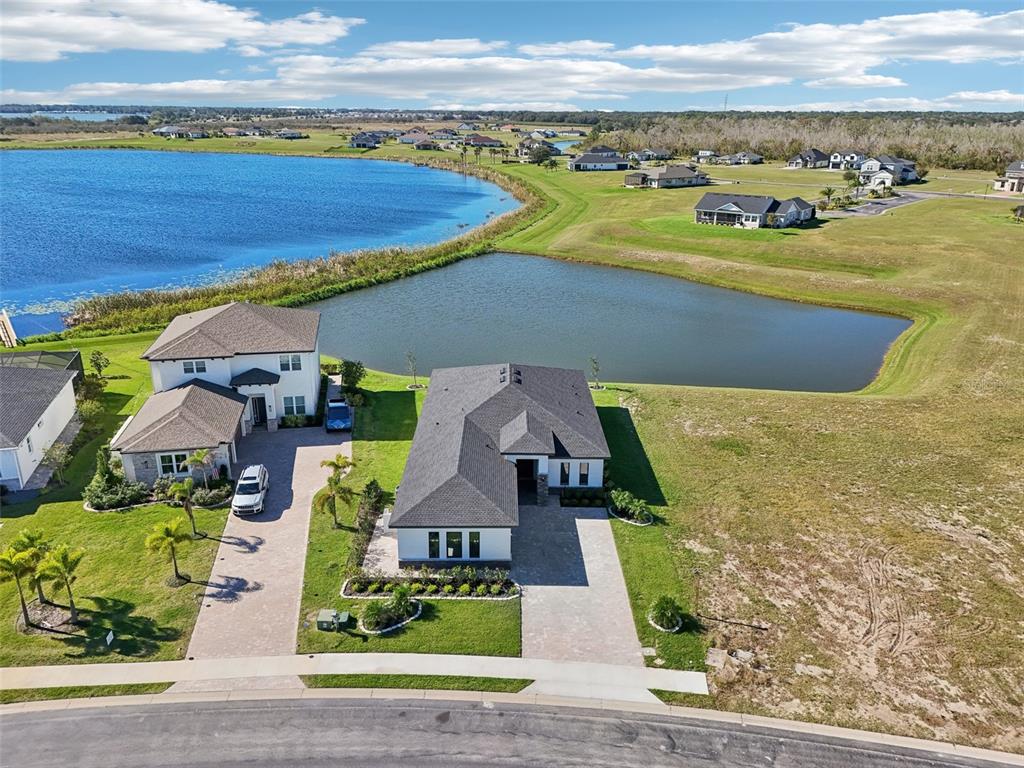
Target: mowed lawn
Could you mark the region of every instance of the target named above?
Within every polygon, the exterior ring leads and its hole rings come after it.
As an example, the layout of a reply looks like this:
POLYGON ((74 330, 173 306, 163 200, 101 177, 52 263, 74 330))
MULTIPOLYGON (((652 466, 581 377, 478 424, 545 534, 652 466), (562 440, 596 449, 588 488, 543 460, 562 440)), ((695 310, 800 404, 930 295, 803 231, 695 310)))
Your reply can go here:
MULTIPOLYGON (((334 530, 330 514, 313 515, 311 523, 298 641, 298 652, 414 652, 517 656, 521 653, 520 605, 518 600, 504 601, 423 600, 424 610, 420 618, 393 633, 382 636, 365 635, 350 625, 348 632, 330 633, 318 631, 315 626, 316 612, 322 608, 334 608, 358 615, 367 601, 341 598, 339 594, 350 545, 354 511, 345 509, 340 516, 346 528, 334 530)), ((356 410, 353 449, 355 467, 347 477, 347 484, 360 492, 370 479, 376 479, 391 497, 399 483, 416 425, 417 414, 426 393, 405 389, 412 380, 400 376, 371 372, 360 386, 367 396, 367 405, 356 410)))
MULTIPOLYGON (((202 586, 191 584, 175 589, 164 583, 172 571, 169 563, 145 551, 143 542, 155 523, 183 515, 182 511, 162 504, 120 512, 85 512, 80 493, 94 472, 96 451, 127 415, 136 411, 151 390, 148 365, 138 358, 154 337, 154 333, 76 341, 86 363, 92 350, 101 349, 112 362, 106 373, 110 378, 104 397, 103 431, 77 453, 68 471, 65 488, 50 487, 47 492, 31 502, 0 508, 0 547, 5 547, 23 528, 42 532, 54 543, 83 548, 87 553, 78 571, 74 591, 81 614, 88 622, 83 631, 72 635, 52 633, 26 635, 15 630, 15 620, 20 610, 14 583, 0 584, 0 666, 174 659, 183 657, 197 613, 202 586), (113 630, 114 641, 108 647, 105 636, 113 630)), ((181 552, 181 570, 198 580, 208 577, 218 542, 212 538, 185 544, 181 552)), ((224 528, 224 510, 196 510, 199 527, 214 537, 224 528)), ((59 604, 67 604, 64 592, 49 585, 46 594, 59 604)), ((73 346, 66 342, 52 342, 31 348, 58 349, 73 346)))

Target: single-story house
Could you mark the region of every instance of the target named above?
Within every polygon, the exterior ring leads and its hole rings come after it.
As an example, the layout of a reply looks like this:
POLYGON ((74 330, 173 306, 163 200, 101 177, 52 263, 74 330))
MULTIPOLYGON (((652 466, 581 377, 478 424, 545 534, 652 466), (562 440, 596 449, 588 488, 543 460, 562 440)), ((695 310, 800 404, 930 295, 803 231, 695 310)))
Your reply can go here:
MULTIPOLYGON (((473 123, 462 122, 458 126, 458 131, 474 131, 478 130, 479 126, 473 123)), ((448 130, 447 128, 442 130, 448 130)))
POLYGON ((231 465, 236 459, 236 440, 247 434, 243 417, 249 399, 233 389, 199 379, 192 380, 150 396, 137 413, 127 419, 111 440, 111 453, 121 458, 126 479, 131 482, 141 482, 151 485, 160 477, 185 477, 193 474, 196 480, 202 480, 201 469, 192 470, 186 463, 188 456, 200 449, 211 450, 213 475, 231 478, 231 465))
POLYGON ((483 148, 494 147, 496 148, 504 146, 503 142, 494 138, 477 134, 469 134, 464 137, 464 144, 470 147, 485 147, 483 148))
POLYGON ((1020 160, 1009 164, 1002 175, 995 180, 993 186, 995 191, 1018 193, 1024 192, 1024 160, 1020 160))
POLYGON ((359 148, 374 149, 380 147, 380 142, 376 134, 364 133, 356 133, 350 138, 349 145, 352 148, 359 148))
POLYGON ((223 136, 232 138, 237 137, 244 136, 246 132, 243 128, 232 127, 224 127, 221 131, 223 136))
POLYGON ((413 131, 400 135, 397 140, 402 144, 415 144, 416 142, 429 139, 428 135, 425 131, 419 130, 421 131, 413 131))
POLYGON ((895 186, 900 183, 897 176, 891 171, 885 168, 883 168, 870 173, 860 173, 860 184, 869 189, 879 190, 895 186))
MULTIPOLYGON (((583 371, 504 363, 434 370, 387 527, 397 532, 399 565, 511 561, 511 531, 518 525, 520 502, 545 505, 550 492, 568 488, 601 488, 605 461, 611 456, 583 371)), ((550 514, 561 514, 557 507, 550 514)))
POLYGON ((525 159, 529 159, 534 149, 538 147, 542 147, 547 150, 550 156, 558 156, 563 153, 557 146, 547 141, 528 138, 520 142, 517 146, 516 153, 518 157, 525 159))
POLYGON ((708 175, 686 165, 673 165, 628 173, 625 178, 624 187, 673 188, 703 185, 708 183, 708 175))
POLYGON ((642 150, 628 152, 626 157, 638 162, 671 159, 672 153, 666 149, 654 149, 648 148, 642 150))
POLYGON ((750 151, 742 151, 730 156, 732 164, 763 164, 765 158, 761 155, 750 151))
POLYGON ((572 171, 606 171, 627 170, 630 164, 629 160, 618 155, 594 154, 589 152, 569 159, 567 163, 567 168, 572 171))
POLYGON ((720 155, 714 150, 700 149, 695 156, 696 161, 701 164, 714 163, 720 155))
POLYGON ((197 379, 232 389, 247 398, 243 418, 246 433, 254 429, 276 430, 281 417, 315 414, 320 388, 320 363, 318 341, 320 313, 313 310, 278 307, 238 302, 232 303, 177 316, 142 356, 149 364, 154 393, 161 393, 197 379))
POLYGON ((442 128, 432 131, 430 134, 430 138, 440 141, 446 141, 458 139, 461 135, 455 130, 446 128, 442 128))
POLYGON ((825 168, 829 165, 830 156, 815 148, 809 148, 790 158, 787 162, 787 167, 794 168, 825 168))
POLYGON ((586 150, 585 149, 586 154, 593 155, 611 157, 619 157, 618 151, 605 145, 596 145, 586 150))
POLYGON ((771 196, 748 195, 719 193, 706 193, 695 207, 695 223, 714 224, 746 228, 785 227, 811 220, 815 217, 815 209, 813 205, 798 197, 780 201, 771 196))
POLYGON ((209 134, 204 130, 200 128, 184 128, 179 126, 169 125, 155 129, 151 132, 155 135, 167 138, 176 138, 197 139, 208 138, 209 134))
POLYGON ((277 138, 289 140, 294 140, 308 138, 308 135, 292 129, 282 129, 274 131, 273 135, 277 138))
POLYGON ((856 150, 845 149, 833 151, 830 157, 828 166, 830 170, 859 170, 864 162, 867 158, 865 154, 856 150))
POLYGON ((439 146, 437 143, 429 139, 421 139, 412 146, 416 150, 438 150, 439 146))
POLYGON ((70 423, 76 411, 74 388, 75 370, 5 366, 0 368, 0 483, 12 491, 24 489, 39 466, 45 453, 70 423))
POLYGON ((907 159, 882 154, 874 157, 869 158, 862 163, 860 169, 861 181, 869 186, 880 186, 881 182, 876 179, 876 183, 872 184, 872 179, 880 171, 890 171, 893 178, 891 183, 885 185, 890 186, 904 184, 918 179, 915 162, 907 159))

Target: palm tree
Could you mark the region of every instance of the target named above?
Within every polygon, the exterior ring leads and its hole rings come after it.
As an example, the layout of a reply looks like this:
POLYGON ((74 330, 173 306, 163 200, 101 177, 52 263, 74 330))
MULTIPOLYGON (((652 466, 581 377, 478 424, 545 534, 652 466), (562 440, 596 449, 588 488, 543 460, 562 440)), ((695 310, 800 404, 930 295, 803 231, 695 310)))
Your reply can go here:
POLYGON ((41 532, 28 529, 23 529, 10 545, 12 550, 19 553, 25 553, 33 569, 33 573, 29 574, 30 585, 35 587, 40 605, 47 602, 42 589, 42 580, 37 577, 34 571, 50 549, 51 545, 41 532))
POLYGON ((157 554, 167 554, 172 564, 174 578, 179 582, 188 580, 179 572, 176 555, 178 546, 191 540, 190 534, 183 529, 187 520, 181 516, 170 521, 158 523, 154 526, 153 531, 145 540, 145 547, 147 551, 157 554))
POLYGON ((23 590, 22 580, 31 577, 35 569, 29 552, 19 552, 10 547, 0 555, 0 582, 15 581, 20 601, 21 608, 26 628, 31 625, 23 590))
POLYGON ((503 162, 507 160, 510 154, 509 148, 503 147, 500 151, 501 157, 502 155, 503 162))
POLYGON ((204 487, 208 488, 208 481, 207 468, 213 464, 214 457, 210 449, 203 448, 197 450, 187 457, 186 462, 190 469, 201 469, 204 481, 204 487))
POLYGON ((468 151, 468 149, 465 144, 462 144, 460 148, 462 166, 465 167, 466 163, 466 159, 468 151))
POLYGON ((497 153, 497 148, 491 147, 488 151, 492 164, 494 164, 497 153))
POLYGON ((350 508, 358 497, 353 489, 343 484, 340 474, 334 473, 328 479, 326 487, 314 500, 314 510, 318 512, 329 512, 333 520, 333 527, 336 529, 340 527, 337 514, 339 504, 344 504, 350 508))
POLYGON ((201 534, 197 530, 194 513, 192 497, 194 486, 194 480, 190 477, 179 482, 172 484, 168 490, 172 499, 181 503, 191 525, 193 538, 199 538, 201 534))
POLYGON ((78 612, 73 598, 72 585, 76 580, 75 571, 84 557, 85 552, 81 548, 73 551, 63 544, 48 552, 37 568, 39 573, 44 579, 62 582, 67 592, 70 615, 70 622, 74 624, 78 623, 78 612))
POLYGON ((474 149, 474 154, 476 162, 479 166, 480 161, 481 153, 482 155, 483 148, 477 145, 474 149))
POLYGON ((832 197, 835 193, 835 189, 829 186, 821 190, 820 194, 826 198, 826 202, 830 205, 832 197))
POLYGON ((333 475, 341 476, 348 468, 355 466, 353 462, 346 456, 340 453, 332 460, 325 460, 321 461, 321 467, 329 468, 333 475))

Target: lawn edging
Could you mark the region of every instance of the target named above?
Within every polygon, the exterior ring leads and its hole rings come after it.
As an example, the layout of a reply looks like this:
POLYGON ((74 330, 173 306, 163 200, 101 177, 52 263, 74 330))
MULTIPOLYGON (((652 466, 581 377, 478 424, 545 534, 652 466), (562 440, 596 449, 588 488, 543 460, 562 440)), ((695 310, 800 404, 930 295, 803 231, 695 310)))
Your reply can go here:
POLYGON ((372 630, 365 627, 361 617, 357 621, 357 628, 364 633, 378 636, 390 633, 414 621, 422 614, 423 608, 423 603, 419 600, 412 600, 416 605, 416 609, 415 613, 398 623, 389 626, 380 630, 372 630))
MULTIPOLYGON (((417 602, 425 600, 459 600, 500 602, 520 599, 522 594, 522 586, 513 581, 513 591, 505 595, 493 596, 489 594, 481 596, 475 595, 450 595, 439 593, 428 595, 418 595, 414 598, 417 602)), ((339 595, 347 599, 368 600, 385 599, 391 594, 386 592, 370 594, 349 593, 345 591, 350 583, 355 577, 348 577, 343 583, 339 595)))

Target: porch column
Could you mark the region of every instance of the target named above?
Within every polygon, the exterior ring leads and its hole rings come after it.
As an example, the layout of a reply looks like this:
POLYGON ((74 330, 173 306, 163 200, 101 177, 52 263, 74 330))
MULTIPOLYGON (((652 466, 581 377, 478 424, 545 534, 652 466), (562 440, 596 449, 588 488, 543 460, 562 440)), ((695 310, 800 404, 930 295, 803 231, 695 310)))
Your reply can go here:
POLYGON ((548 475, 538 472, 536 477, 537 499, 537 503, 540 507, 546 505, 549 493, 548 482, 548 475))

